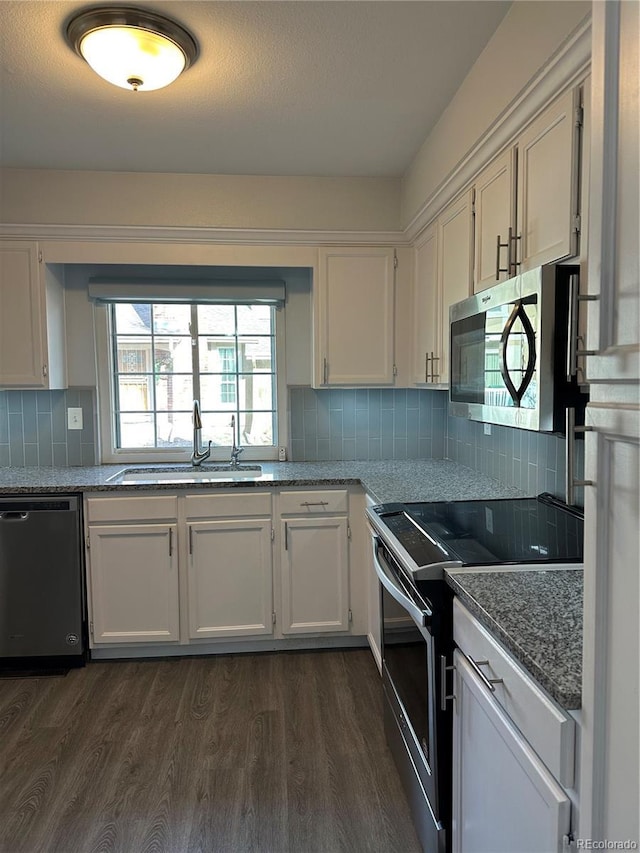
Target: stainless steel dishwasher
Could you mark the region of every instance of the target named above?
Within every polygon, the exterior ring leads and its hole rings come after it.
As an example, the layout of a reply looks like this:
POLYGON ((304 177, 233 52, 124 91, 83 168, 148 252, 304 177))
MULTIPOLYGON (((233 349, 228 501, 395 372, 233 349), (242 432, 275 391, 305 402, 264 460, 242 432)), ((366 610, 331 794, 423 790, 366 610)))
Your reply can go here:
POLYGON ((20 666, 82 666, 85 658, 84 590, 83 586, 80 505, 78 496, 0 496, 0 666, 13 668, 20 666))

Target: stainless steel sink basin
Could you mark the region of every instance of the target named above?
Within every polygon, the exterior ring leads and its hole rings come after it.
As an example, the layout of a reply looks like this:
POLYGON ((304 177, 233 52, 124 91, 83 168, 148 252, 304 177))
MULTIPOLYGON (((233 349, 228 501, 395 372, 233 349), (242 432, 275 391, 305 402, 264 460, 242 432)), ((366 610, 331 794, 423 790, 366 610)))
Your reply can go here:
POLYGON ((234 468, 227 465, 205 467, 153 467, 125 469, 110 477, 107 482, 120 484, 147 483, 198 483, 245 480, 250 481, 262 477, 262 469, 260 465, 251 466, 247 465, 234 468))

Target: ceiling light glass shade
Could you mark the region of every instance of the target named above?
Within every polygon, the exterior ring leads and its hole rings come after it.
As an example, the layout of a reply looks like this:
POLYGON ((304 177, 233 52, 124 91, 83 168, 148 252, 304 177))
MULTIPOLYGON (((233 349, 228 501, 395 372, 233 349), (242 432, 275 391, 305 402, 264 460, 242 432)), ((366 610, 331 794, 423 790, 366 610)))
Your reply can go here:
POLYGON ((196 43, 192 36, 176 23, 154 13, 127 7, 91 9, 73 19, 67 27, 67 39, 77 53, 82 56, 98 75, 116 86, 135 91, 149 91, 159 89, 170 84, 197 58, 198 51, 196 43))

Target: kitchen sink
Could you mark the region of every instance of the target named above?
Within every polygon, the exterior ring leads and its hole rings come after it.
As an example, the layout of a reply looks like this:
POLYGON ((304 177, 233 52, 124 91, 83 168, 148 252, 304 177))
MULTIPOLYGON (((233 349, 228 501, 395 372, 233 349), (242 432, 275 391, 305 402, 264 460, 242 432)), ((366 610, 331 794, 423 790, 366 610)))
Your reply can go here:
POLYGON ((251 466, 247 465, 231 468, 228 464, 219 466, 199 467, 153 467, 125 469, 110 477, 106 482, 126 485, 134 483, 197 483, 216 482, 230 480, 254 480, 262 477, 262 469, 260 465, 251 466))

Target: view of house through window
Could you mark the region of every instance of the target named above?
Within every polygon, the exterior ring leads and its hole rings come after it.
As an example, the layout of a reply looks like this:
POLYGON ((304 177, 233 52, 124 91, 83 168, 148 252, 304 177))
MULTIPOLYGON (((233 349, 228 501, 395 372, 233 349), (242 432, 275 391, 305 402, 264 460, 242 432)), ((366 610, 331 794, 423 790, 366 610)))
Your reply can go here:
POLYGON ((275 342, 274 309, 264 305, 160 304, 119 303, 111 306, 111 323, 114 373, 113 380, 116 448, 191 448, 193 439, 192 411, 194 398, 200 401, 203 443, 212 442, 212 447, 232 445, 231 414, 236 416, 236 442, 248 446, 272 446, 277 442, 276 421, 275 342))

